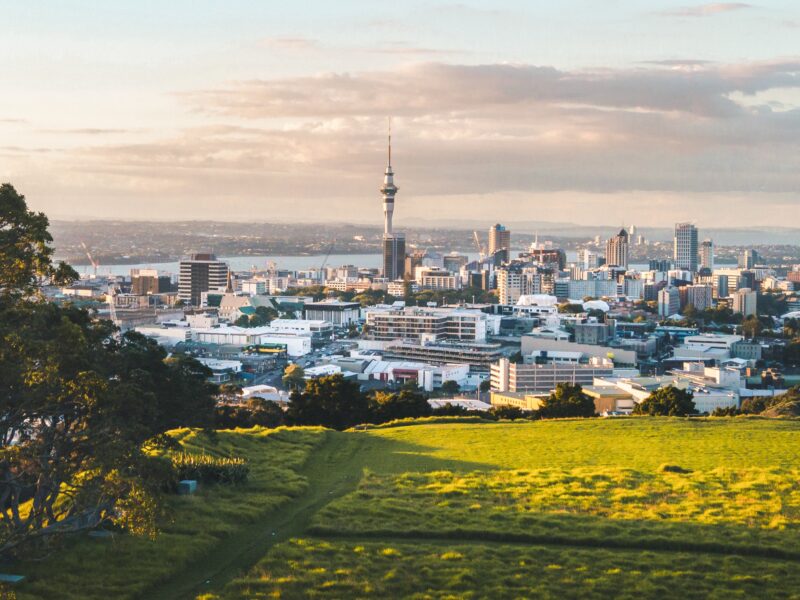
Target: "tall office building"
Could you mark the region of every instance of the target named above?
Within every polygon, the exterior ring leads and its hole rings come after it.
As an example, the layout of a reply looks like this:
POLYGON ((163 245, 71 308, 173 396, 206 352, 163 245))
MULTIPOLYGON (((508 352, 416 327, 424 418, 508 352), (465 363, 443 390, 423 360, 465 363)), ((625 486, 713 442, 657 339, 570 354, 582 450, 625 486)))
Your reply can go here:
POLYGON ((757 251, 750 249, 748 249, 743 251, 739 258, 738 262, 738 266, 744 269, 753 269, 760 260, 760 257, 757 251))
POLYGON ((673 258, 675 269, 691 271, 693 273, 698 271, 698 232, 696 227, 690 223, 679 223, 675 225, 674 242, 674 253, 673 258))
POLYGON ((171 277, 167 275, 159 275, 158 271, 154 269, 131 269, 131 293, 138 296, 158 294, 173 291, 171 277))
POLYGON ((488 255, 493 256, 496 252, 504 251, 504 260, 501 262, 507 262, 510 258, 511 232, 504 226, 500 224, 495 224, 489 228, 488 255))
POLYGON ((711 239, 707 239, 702 242, 700 252, 700 268, 705 269, 714 270, 714 251, 713 242, 711 239))
POLYGON ((383 197, 384 223, 383 246, 383 275, 390 281, 403 278, 405 270, 405 234, 393 232, 392 224, 395 196, 398 190, 393 181, 393 172, 391 164, 391 133, 389 133, 388 142, 388 161, 383 184, 380 190, 383 197))
POLYGON ((608 240, 606 246, 606 264, 610 266, 615 266, 622 267, 627 269, 629 261, 629 236, 627 231, 623 228, 619 233, 608 240))
POLYGON ((206 253, 195 253, 187 260, 182 260, 180 264, 178 294, 179 299, 188 304, 195 306, 200 306, 202 292, 218 290, 224 290, 228 282, 228 264, 218 260, 214 254, 206 253))

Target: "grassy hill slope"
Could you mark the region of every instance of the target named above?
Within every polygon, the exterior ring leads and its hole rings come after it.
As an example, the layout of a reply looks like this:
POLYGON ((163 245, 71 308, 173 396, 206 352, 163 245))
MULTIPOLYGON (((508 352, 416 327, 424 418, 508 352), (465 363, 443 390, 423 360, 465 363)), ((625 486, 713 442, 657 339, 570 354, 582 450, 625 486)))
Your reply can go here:
POLYGON ((424 421, 341 433, 316 429, 222 431, 216 445, 196 432, 177 433, 191 451, 246 454, 253 469, 250 482, 242 487, 212 487, 191 498, 170 498, 171 517, 156 542, 119 536, 112 541, 82 540, 45 562, 13 565, 14 572, 25 572, 31 580, 17 589, 19 598, 182 598, 413 597, 417 598, 512 597, 792 597, 800 587, 800 421, 752 419, 637 419, 493 423, 424 421))

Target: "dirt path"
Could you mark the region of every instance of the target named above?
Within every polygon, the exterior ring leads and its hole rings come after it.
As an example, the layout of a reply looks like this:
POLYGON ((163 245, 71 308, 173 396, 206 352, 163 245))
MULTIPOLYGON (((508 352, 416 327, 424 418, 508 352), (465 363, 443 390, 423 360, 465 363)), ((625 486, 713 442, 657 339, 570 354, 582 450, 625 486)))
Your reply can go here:
POLYGON ((263 557, 273 545, 304 533, 315 513, 331 501, 355 489, 362 472, 362 463, 358 455, 365 445, 364 436, 350 435, 331 431, 326 433, 326 439, 313 452, 301 473, 308 478, 309 487, 302 495, 292 500, 259 523, 254 524, 227 538, 209 555, 141 596, 150 600, 171 600, 180 598, 193 599, 200 594, 220 591, 229 581, 250 569, 263 557))

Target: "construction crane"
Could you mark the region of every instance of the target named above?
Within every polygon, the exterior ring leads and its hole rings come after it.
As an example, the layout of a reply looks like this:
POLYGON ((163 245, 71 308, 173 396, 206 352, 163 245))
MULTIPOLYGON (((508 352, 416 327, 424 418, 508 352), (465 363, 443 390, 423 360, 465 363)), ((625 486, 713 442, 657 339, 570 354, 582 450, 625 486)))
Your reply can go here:
POLYGON ((485 250, 482 245, 477 231, 473 231, 473 235, 475 244, 478 251, 479 258, 482 262, 486 256, 485 250))
POLYGON ((96 278, 99 265, 99 263, 93 258, 84 242, 81 242, 81 246, 82 246, 90 263, 93 268, 93 272, 94 278, 96 278))
POLYGON ((320 266, 318 270, 323 271, 327 263, 330 256, 335 243, 335 239, 334 241, 332 241, 327 250, 321 265, 320 266))

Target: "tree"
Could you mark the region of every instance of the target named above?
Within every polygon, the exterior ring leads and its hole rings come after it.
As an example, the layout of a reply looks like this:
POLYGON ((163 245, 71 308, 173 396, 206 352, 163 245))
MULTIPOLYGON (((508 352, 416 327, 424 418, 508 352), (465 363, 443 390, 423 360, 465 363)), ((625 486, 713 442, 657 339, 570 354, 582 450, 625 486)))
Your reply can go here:
POLYGON ((48 230, 49 221, 44 213, 29 211, 24 196, 19 194, 11 184, 0 184, 0 295, 28 295, 37 291, 40 280, 47 278, 60 286, 78 278, 77 272, 63 262, 53 266, 51 260, 53 250, 50 245, 52 238, 48 230))
POLYGON ((398 419, 429 416, 432 412, 427 396, 412 389, 404 388, 395 393, 377 392, 373 397, 371 407, 372 418, 370 420, 375 423, 380 423, 398 419))
POLYGON ((497 420, 514 420, 526 418, 530 416, 530 414, 515 406, 494 406, 490 412, 497 420))
POLYGON ((361 391, 358 383, 346 379, 340 374, 333 375, 309 380, 304 391, 295 390, 291 396, 291 400, 287 413, 287 420, 294 425, 319 425, 339 430, 346 429, 369 419, 369 401, 366 395, 361 391))
POLYGON ((219 396, 226 402, 231 403, 237 401, 242 394, 243 389, 242 386, 236 383, 225 383, 219 386, 219 396))
POLYGON ((284 369, 283 381, 284 385, 290 390, 294 390, 303 389, 305 386, 305 372, 302 366, 295 363, 291 363, 284 369))
POLYGON ((754 315, 748 315, 742 322, 742 334, 748 338, 754 338, 761 334, 763 326, 758 317, 754 315))
POLYGON ((218 405, 215 410, 215 429, 222 429, 247 428, 258 426, 273 428, 285 424, 285 411, 275 402, 256 397, 250 399, 243 405, 218 405))
POLYGON ((152 531, 153 519, 140 511, 155 504, 148 457, 141 446, 160 444, 160 434, 178 426, 211 426, 216 388, 205 380, 211 372, 192 358, 180 356, 167 361, 165 351, 152 340, 130 331, 116 339, 110 321, 94 321, 85 310, 45 303, 20 302, 3 308, 0 320, 0 415, 0 490, 0 553, 12 550, 24 542, 97 526, 106 519, 133 526, 135 530, 152 531))
POLYGON ((693 401, 693 394, 688 391, 680 389, 670 385, 654 391, 645 400, 634 407, 633 413, 640 415, 663 416, 686 416, 692 414, 696 414, 696 407, 693 401))
POLYGON ((447 380, 442 383, 441 390, 443 394, 448 395, 454 395, 460 392, 460 385, 456 381, 452 380, 447 380))
POLYGON ((165 443, 164 431, 179 426, 210 426, 213 413, 215 387, 206 381, 211 372, 195 360, 181 355, 168 360, 165 351, 152 340, 132 331, 121 335, 110 321, 95 320, 86 310, 38 301, 40 281, 67 282, 75 272, 63 265, 52 266, 46 216, 28 211, 23 198, 9 184, 0 186, 0 554, 8 554, 26 543, 97 526, 102 520, 111 520, 135 532, 153 532, 156 504, 154 492, 164 482, 157 477, 164 474, 142 446, 154 448, 165 443))
POLYGON ((482 381, 481 382, 479 386, 479 390, 481 393, 485 393, 490 391, 491 387, 491 381, 487 379, 482 381))
POLYGON ((541 418, 591 417, 595 415, 595 408, 593 399, 585 394, 580 385, 563 382, 557 385, 555 389, 543 402, 538 411, 541 418))

